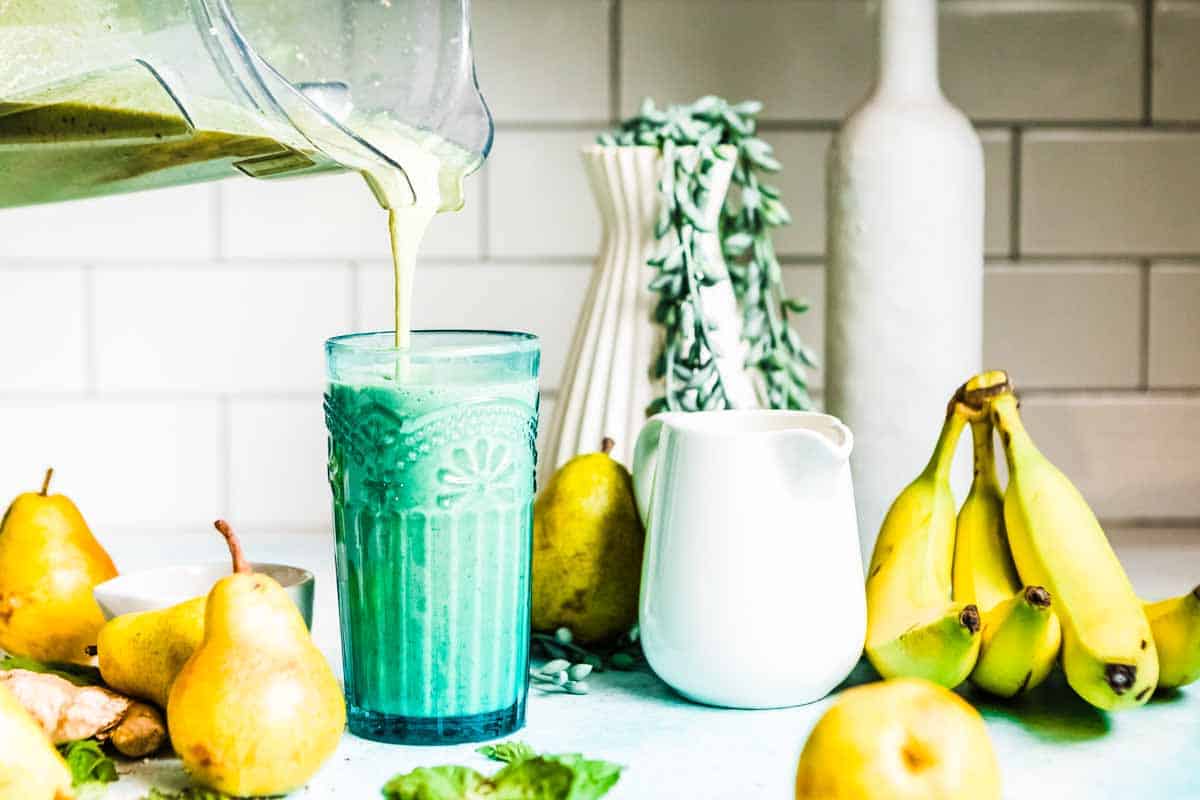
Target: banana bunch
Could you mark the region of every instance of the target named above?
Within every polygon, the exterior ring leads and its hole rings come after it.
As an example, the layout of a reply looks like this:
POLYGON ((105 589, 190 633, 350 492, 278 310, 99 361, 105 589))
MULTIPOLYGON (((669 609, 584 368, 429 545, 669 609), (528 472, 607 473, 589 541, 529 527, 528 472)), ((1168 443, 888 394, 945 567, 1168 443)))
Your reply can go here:
POLYGON ((968 678, 980 689, 1010 698, 1041 684, 1060 660, 1069 684, 1085 700, 1101 709, 1114 710, 1146 703, 1156 686, 1174 688, 1200 679, 1200 587, 1188 595, 1145 605, 1139 600, 1094 515, 1074 485, 1038 451, 1020 419, 1018 404, 1006 372, 996 371, 978 374, 956 391, 929 465, 898 497, 885 518, 870 565, 867 582, 868 624, 866 655, 883 677, 919 676, 952 688, 968 678), (950 463, 960 434, 968 424, 973 432, 975 475, 970 491, 956 520, 949 482, 950 463), (1003 492, 996 473, 994 438, 999 433, 1010 477, 1003 492))

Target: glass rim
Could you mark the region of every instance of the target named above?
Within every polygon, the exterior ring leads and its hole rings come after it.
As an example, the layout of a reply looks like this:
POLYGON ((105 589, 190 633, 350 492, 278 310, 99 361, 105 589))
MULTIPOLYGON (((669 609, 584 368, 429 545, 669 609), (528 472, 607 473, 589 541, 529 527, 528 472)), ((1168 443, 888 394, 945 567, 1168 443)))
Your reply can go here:
POLYGON ((398 348, 394 345, 394 330, 381 330, 337 335, 325 340, 326 353, 349 353, 408 354, 412 356, 466 357, 528 353, 540 350, 540 338, 530 332, 483 329, 447 329, 420 329, 412 331, 413 345, 418 345, 417 340, 441 335, 460 336, 469 341, 430 346, 424 350, 418 347, 398 348))

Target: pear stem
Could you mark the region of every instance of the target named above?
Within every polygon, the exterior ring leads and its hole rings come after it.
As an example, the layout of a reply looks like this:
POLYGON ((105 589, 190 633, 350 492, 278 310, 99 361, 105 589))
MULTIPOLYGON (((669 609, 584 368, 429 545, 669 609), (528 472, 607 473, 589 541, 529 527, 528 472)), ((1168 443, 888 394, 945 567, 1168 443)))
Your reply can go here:
POLYGON ((246 558, 240 542, 230 526, 226 521, 218 519, 214 522, 214 526, 222 535, 226 539, 232 559, 234 573, 247 574, 253 572, 246 558))
POLYGON ((601 445, 601 452, 609 455, 615 446, 615 441, 610 437, 603 437, 601 445))
POLYGON ((54 471, 52 467, 49 467, 46 471, 42 485, 39 494, 44 497, 48 494, 49 487, 54 471))

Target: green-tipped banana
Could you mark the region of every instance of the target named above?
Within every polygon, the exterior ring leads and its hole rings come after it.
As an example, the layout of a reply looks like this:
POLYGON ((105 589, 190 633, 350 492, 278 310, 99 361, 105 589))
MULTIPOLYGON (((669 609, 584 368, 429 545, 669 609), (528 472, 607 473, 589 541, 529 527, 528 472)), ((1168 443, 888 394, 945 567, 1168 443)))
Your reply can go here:
POLYGON ((994 607, 1012 598, 1022 587, 1009 549, 1003 517, 1003 496, 996 470, 992 425, 989 419, 970 421, 974 444, 974 478, 968 495, 958 515, 953 572, 953 596, 956 601, 975 603, 985 615, 994 607))
POLYGON ((1146 604, 1145 611, 1152 629, 1159 660, 1159 675, 1158 686, 1162 688, 1179 688, 1200 679, 1200 585, 1193 591, 1179 597, 1146 604))
POLYGON ((955 504, 948 477, 956 444, 972 411, 956 400, 951 402, 934 452, 923 473, 899 494, 886 516, 870 563, 866 585, 868 616, 866 655, 883 677, 912 676, 924 677, 951 688, 966 678, 978 654, 978 609, 951 605, 951 573, 954 548, 955 504))
POLYGON ((868 652, 871 663, 884 678, 901 677, 923 678, 948 688, 958 686, 971 674, 979 656, 981 619, 977 608, 973 605, 951 604, 937 617, 928 623, 916 625, 907 631, 868 652))
POLYGON ((1040 685, 1051 672, 1057 660, 1061 643, 1061 625, 1051 606, 1051 595, 1041 586, 1029 586, 984 614, 980 656, 969 678, 973 684, 988 692, 1003 697, 1013 697, 1040 685))
POLYGON ((1015 396, 1006 393, 990 400, 991 415, 1003 442, 1010 470, 1004 508, 1009 545, 1020 575, 1026 582, 1043 586, 1051 593, 1063 630, 1062 663, 1069 683, 1080 696, 1099 709, 1116 710, 1143 704, 1150 697, 1158 679, 1158 661, 1153 635, 1145 612, 1093 512, 1073 484, 1039 452, 1021 423, 1015 396))

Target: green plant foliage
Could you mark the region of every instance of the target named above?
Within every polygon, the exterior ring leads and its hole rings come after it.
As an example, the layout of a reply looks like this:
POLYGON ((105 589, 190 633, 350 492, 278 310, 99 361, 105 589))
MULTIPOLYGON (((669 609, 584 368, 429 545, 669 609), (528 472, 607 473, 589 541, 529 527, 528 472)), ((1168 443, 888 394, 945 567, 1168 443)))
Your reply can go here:
POLYGON ((696 234, 706 233, 699 209, 707 202, 713 167, 720 160, 735 158, 731 186, 724 203, 717 230, 733 287, 743 315, 743 337, 748 347, 746 367, 761 374, 765 403, 774 408, 811 409, 807 370, 816 366, 815 358, 789 323, 789 315, 803 313, 808 305, 784 295, 780 265, 772 241, 773 230, 792 221, 778 190, 761 178, 782 168, 769 144, 755 135, 761 103, 749 101, 733 105, 718 97, 706 96, 689 105, 658 109, 651 99, 645 99, 638 115, 622 122, 618 130, 599 135, 597 142, 604 146, 652 146, 662 152, 661 205, 655 229, 660 247, 649 263, 657 271, 649 287, 659 296, 653 318, 665 331, 664 346, 652 365, 652 378, 665 380, 665 395, 652 401, 647 414, 669 409, 690 411, 728 408, 729 402, 714 356, 711 322, 703 315, 700 290, 725 278, 706 262, 696 234))

